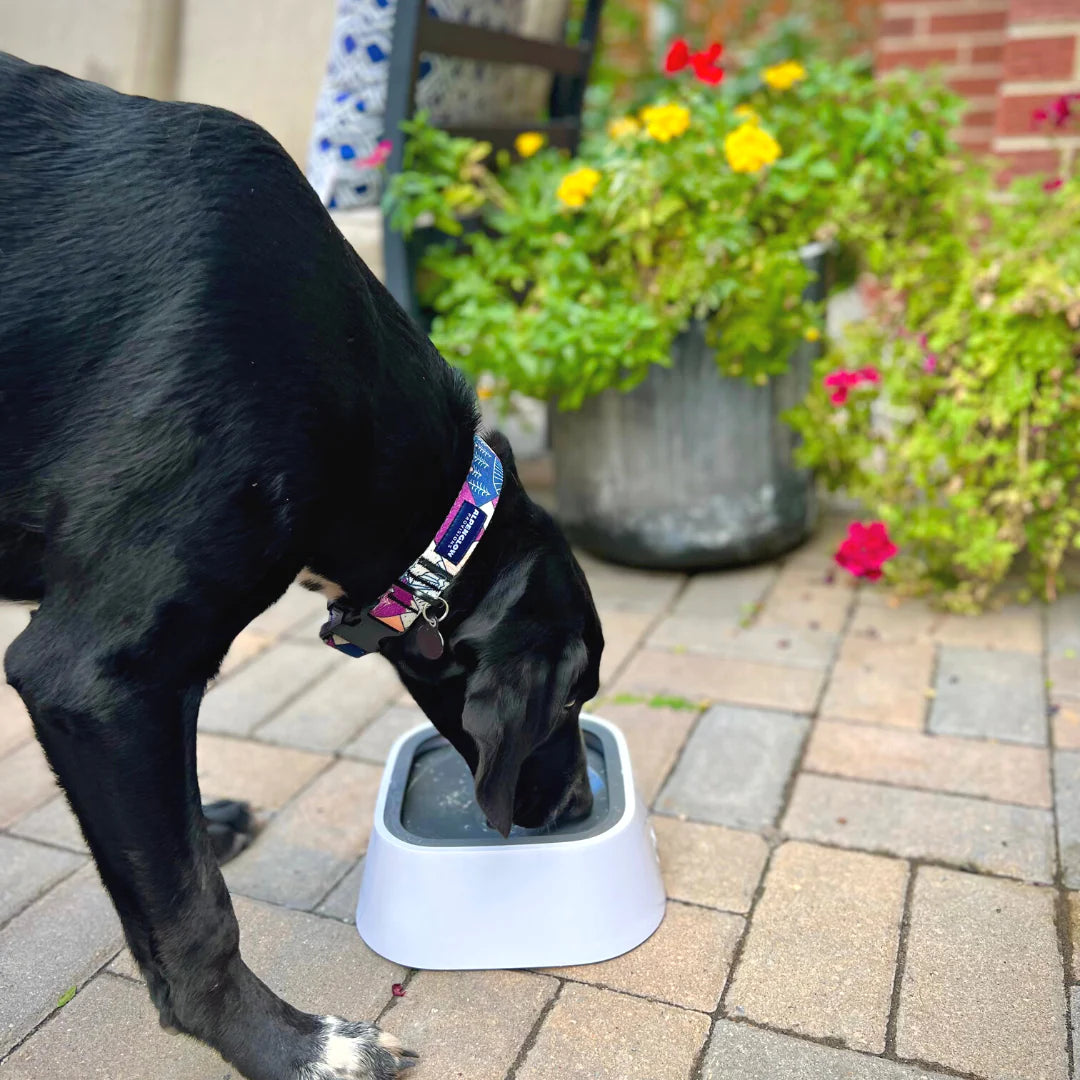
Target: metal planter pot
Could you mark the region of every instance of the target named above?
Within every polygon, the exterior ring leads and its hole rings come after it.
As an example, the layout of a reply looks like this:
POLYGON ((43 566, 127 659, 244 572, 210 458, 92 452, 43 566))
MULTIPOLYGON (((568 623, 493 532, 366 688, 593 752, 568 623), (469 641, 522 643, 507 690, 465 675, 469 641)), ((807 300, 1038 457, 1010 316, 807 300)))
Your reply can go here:
MULTIPOLYGON (((789 371, 762 388, 720 374, 705 341, 703 327, 694 325, 675 342, 672 368, 654 368, 642 384, 626 394, 611 390, 590 398, 578 412, 551 411, 551 437, 556 473, 557 517, 572 541, 605 559, 637 567, 686 570, 730 567, 775 557, 804 541, 812 530, 816 509, 812 474, 794 465, 795 434, 779 417, 806 395, 819 346, 805 342, 793 356, 789 371)), ((805 293, 809 299, 824 299, 824 246, 811 244, 799 253, 818 276, 805 293)))

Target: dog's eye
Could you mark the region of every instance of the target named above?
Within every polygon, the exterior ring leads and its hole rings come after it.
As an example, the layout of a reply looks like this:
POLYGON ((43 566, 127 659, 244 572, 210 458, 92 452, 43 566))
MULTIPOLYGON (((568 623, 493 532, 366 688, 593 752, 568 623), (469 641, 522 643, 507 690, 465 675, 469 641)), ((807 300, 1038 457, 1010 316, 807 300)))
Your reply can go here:
POLYGON ((564 710, 568 710, 572 708, 576 705, 576 699, 572 699, 564 704, 564 710))

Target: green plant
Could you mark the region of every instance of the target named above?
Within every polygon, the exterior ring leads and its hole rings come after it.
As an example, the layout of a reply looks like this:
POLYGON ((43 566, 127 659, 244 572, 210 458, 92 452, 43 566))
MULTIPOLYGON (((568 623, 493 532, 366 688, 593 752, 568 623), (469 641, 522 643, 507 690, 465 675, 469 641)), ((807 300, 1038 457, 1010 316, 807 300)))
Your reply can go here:
POLYGON ((499 394, 514 390, 576 408, 591 393, 638 384, 652 364, 668 364, 673 340, 694 319, 703 321, 722 371, 761 383, 787 368, 788 358, 803 337, 817 337, 820 313, 799 298, 810 277, 798 256, 799 245, 813 239, 875 247, 921 235, 933 220, 938 192, 951 184, 949 131, 957 114, 956 100, 920 75, 874 81, 859 61, 796 63, 785 76, 763 76, 765 61, 777 58, 775 41, 765 41, 742 69, 717 86, 700 84, 687 70, 666 82, 664 96, 650 107, 588 138, 574 161, 550 147, 523 159, 435 131, 419 120, 408 127, 406 171, 392 180, 387 201, 394 224, 408 232, 426 222, 457 238, 428 248, 421 270, 422 299, 435 313, 431 335, 449 360, 473 376, 490 375, 499 394), (461 231, 463 214, 477 227, 461 231))
POLYGON ((1080 180, 1042 185, 1036 180, 1019 181, 1004 199, 991 197, 991 187, 965 177, 941 204, 938 225, 916 242, 879 244, 878 255, 885 290, 873 316, 850 331, 845 342, 820 362, 817 387, 790 418, 804 438, 803 457, 832 488, 844 488, 886 523, 901 553, 885 567, 887 577, 908 592, 935 591, 953 611, 974 611, 985 605, 1015 565, 1025 564, 1032 588, 1051 599, 1062 582, 1062 560, 1070 547, 1080 547, 1080 244, 1080 180), (876 369, 880 380, 863 379, 851 390, 837 389, 836 369, 876 369))

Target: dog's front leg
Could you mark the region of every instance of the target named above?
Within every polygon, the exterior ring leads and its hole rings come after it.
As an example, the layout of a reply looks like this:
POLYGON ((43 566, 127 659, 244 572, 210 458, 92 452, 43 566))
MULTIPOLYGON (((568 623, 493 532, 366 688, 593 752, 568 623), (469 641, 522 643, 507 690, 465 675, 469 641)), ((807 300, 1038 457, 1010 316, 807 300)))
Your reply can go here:
POLYGON ((240 956, 238 925, 202 818, 196 774, 195 729, 203 683, 182 681, 185 663, 176 659, 177 641, 143 641, 136 647, 117 645, 115 627, 97 626, 94 615, 63 604, 51 609, 48 597, 26 630, 6 653, 6 674, 28 706, 38 737, 68 796, 123 923, 127 941, 144 974, 164 1026, 190 1034, 212 1045, 249 1080, 391 1080, 408 1061, 397 1042, 371 1025, 302 1013, 277 997, 246 966, 240 956))

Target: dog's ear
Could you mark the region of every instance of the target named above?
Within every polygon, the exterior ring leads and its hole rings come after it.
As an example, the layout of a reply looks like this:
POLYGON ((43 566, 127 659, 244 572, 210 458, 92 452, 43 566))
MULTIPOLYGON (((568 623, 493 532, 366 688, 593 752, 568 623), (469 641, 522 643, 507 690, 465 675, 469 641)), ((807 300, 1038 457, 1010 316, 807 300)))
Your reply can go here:
POLYGON ((557 715, 566 704, 571 685, 582 667, 585 651, 583 644, 577 639, 566 646, 561 657, 554 661, 538 651, 481 666, 470 678, 463 713, 463 727, 477 746, 478 762, 474 778, 477 800, 491 825, 506 838, 512 828, 517 786, 523 763, 552 733, 557 715))
POLYGON ((474 741, 479 756, 474 778, 476 797, 490 824, 506 838, 512 829, 515 795, 521 767, 530 749, 524 730, 529 721, 530 700, 545 683, 539 657, 530 657, 483 665, 469 677, 462 719, 462 727, 474 741))

